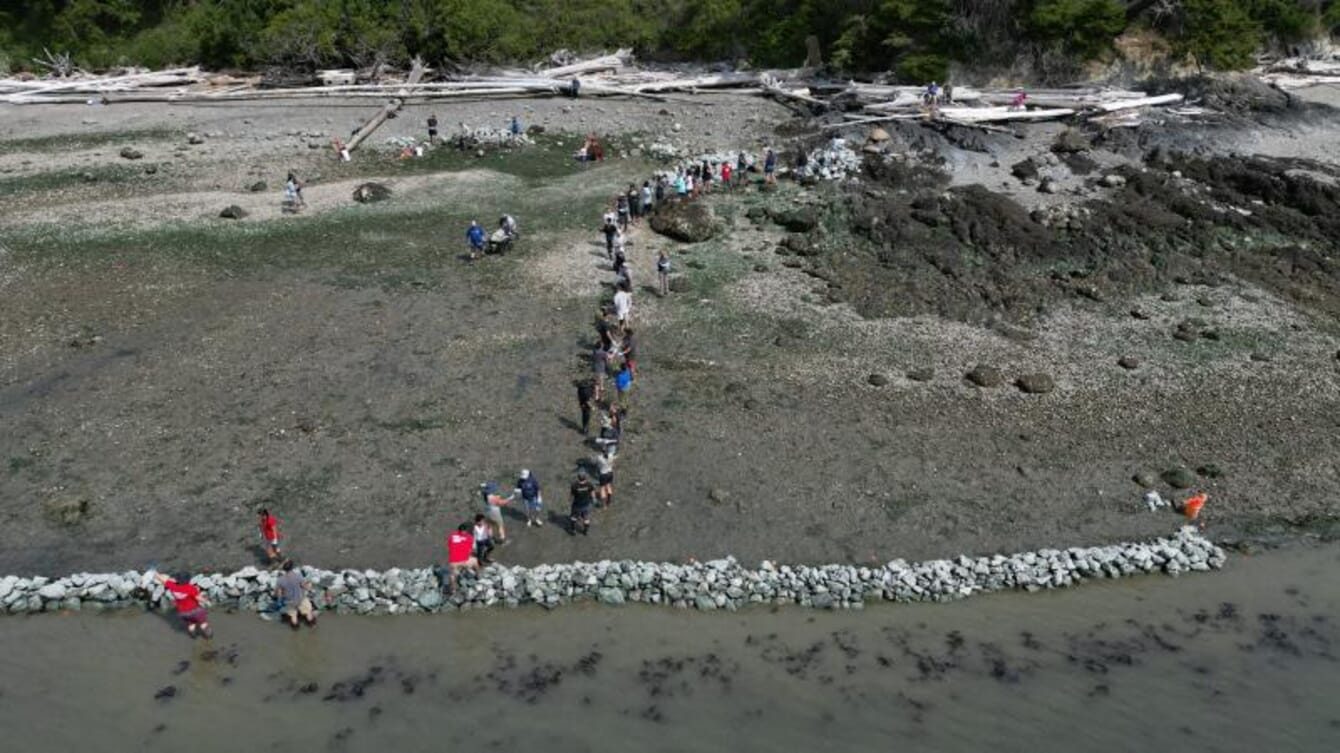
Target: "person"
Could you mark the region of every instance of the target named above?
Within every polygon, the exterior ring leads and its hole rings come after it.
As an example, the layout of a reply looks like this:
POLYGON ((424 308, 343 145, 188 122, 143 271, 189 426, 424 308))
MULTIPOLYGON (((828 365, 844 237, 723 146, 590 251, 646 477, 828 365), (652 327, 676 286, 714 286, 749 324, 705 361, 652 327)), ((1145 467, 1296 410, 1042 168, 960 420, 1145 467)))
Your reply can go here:
POLYGON ((260 532, 267 559, 272 564, 278 563, 282 555, 280 549, 279 521, 271 514, 267 508, 262 508, 258 511, 260 532))
POLYGON ((711 189, 711 185, 713 178, 713 171, 707 160, 703 160, 701 166, 699 173, 702 193, 706 193, 711 189))
POLYGON ((626 404, 627 398, 631 390, 633 380, 633 376, 631 371, 625 362, 618 370, 615 375, 614 382, 616 389, 616 395, 620 404, 626 404))
POLYGON ((612 212, 607 212, 603 218, 602 231, 604 234, 606 243, 607 257, 613 259, 615 237, 618 232, 618 228, 616 220, 616 215, 612 212))
POLYGON ((302 194, 303 184, 297 179, 295 174, 289 171, 285 183, 285 200, 295 211, 301 208, 305 208, 305 200, 302 194))
POLYGON ((604 383, 608 370, 609 354, 606 343, 602 342, 596 345, 591 356, 595 400, 598 402, 603 399, 604 383))
POLYGON ((293 560, 289 559, 283 563, 283 573, 277 578, 275 595, 280 600, 280 609, 284 619, 295 632, 303 622, 310 627, 316 627, 316 614, 308 594, 310 586, 296 569, 293 560))
POLYGON ((158 572, 155 577, 161 582, 169 596, 173 599, 178 616, 183 622, 190 637, 202 636, 206 638, 212 638, 213 633, 208 621, 207 607, 209 602, 197 586, 191 583, 189 574, 181 573, 174 578, 158 572))
POLYGON ((765 183, 774 185, 776 181, 775 176, 777 156, 775 152, 772 148, 768 148, 766 152, 764 167, 765 183))
POLYGON ((629 208, 629 212, 632 223, 636 225, 641 213, 641 204, 637 187, 634 183, 630 183, 626 193, 626 198, 629 208))
POLYGON ((685 200, 688 196, 688 183, 684 173, 681 171, 676 173, 674 186, 676 197, 680 200, 685 200))
POLYGON ((527 517, 527 526, 543 526, 543 502, 539 482, 528 469, 521 469, 515 493, 519 494, 524 504, 527 517))
POLYGON ((631 267, 626 263, 626 259, 622 253, 616 255, 614 270, 616 273, 615 288, 628 287, 630 290, 632 286, 631 271, 631 267))
POLYGON ((438 142, 438 120, 435 114, 431 114, 427 120, 427 124, 428 140, 430 144, 438 142))
POLYGON ((571 502, 569 535, 575 535, 579 527, 583 535, 588 535, 591 522, 591 512, 594 505, 595 488, 591 482, 585 470, 579 470, 570 488, 571 502))
POLYGON ((512 497, 506 497, 502 496, 498 485, 492 481, 481 485, 481 492, 484 515, 496 531, 499 546, 507 543, 507 539, 504 520, 501 509, 512 501, 512 497))
POLYGON ((519 227, 515 218, 511 214, 501 216, 499 224, 501 230, 502 229, 509 239, 515 239, 519 234, 519 227))
POLYGON ((453 593, 456 589, 458 572, 462 570, 469 570, 477 574, 479 569, 478 559, 474 555, 474 540, 468 523, 461 523, 455 531, 450 533, 447 538, 448 560, 448 593, 453 593))
POLYGON ((650 182, 645 180, 640 190, 641 208, 641 214, 645 217, 650 217, 653 209, 653 193, 650 182))
POLYGON ((1025 110, 1027 95, 1023 89, 1019 89, 1012 98, 1009 109, 1017 111, 1025 110))
POLYGON ((664 203, 666 196, 667 180, 664 174, 656 177, 653 194, 655 206, 660 206, 664 203))
POLYGON ((927 87, 923 95, 923 104, 929 107, 933 106, 938 102, 939 96, 939 87, 937 81, 932 81, 927 87))
POLYGON ((332 138, 332 146, 337 155, 338 159, 343 162, 347 162, 351 161, 351 156, 348 148, 340 137, 336 136, 332 138))
POLYGON ((1182 506, 1182 511, 1188 522, 1193 524, 1197 524, 1200 528, 1204 529, 1204 522, 1199 520, 1201 511, 1209 496, 1204 493, 1200 493, 1191 497, 1184 502, 1182 506))
POLYGON ((728 189, 733 186, 732 178, 733 172, 730 161, 728 159, 723 161, 721 167, 721 180, 722 186, 728 189))
POLYGON ((694 170, 686 171, 684 180, 685 182, 687 196, 690 200, 696 198, 698 194, 697 189, 697 182, 694 175, 694 170))
POLYGON ((580 380, 577 385, 577 396, 581 418, 581 430, 584 435, 589 435, 589 429, 592 409, 595 399, 595 391, 592 380, 580 380))
POLYGON ((809 162, 809 158, 806 151, 803 147, 798 150, 795 162, 797 172, 802 175, 806 174, 809 162))
POLYGON ((521 124, 517 115, 513 115, 509 125, 509 132, 513 138, 517 138, 522 132, 521 124))
POLYGON ((578 98, 580 89, 580 80, 574 77, 570 82, 566 90, 567 95, 572 98, 578 98))
POLYGON ((626 285, 620 287, 614 296, 613 300, 615 315, 620 326, 627 326, 631 320, 632 300, 631 287, 626 285))
POLYGON ((489 556, 494 547, 491 525, 484 514, 475 514, 472 536, 474 544, 473 553, 479 564, 484 565, 490 564, 489 556))
POLYGON ((620 409, 616 406, 611 406, 608 412, 602 413, 601 420, 601 428, 599 436, 593 440, 593 444, 601 449, 603 453, 612 459, 617 457, 619 444, 622 434, 622 422, 620 409))
POLYGON ((612 502, 612 498, 614 478, 613 459, 604 453, 598 453, 594 459, 594 464, 597 470, 597 483, 596 496, 598 504, 603 508, 608 508, 612 502))
POLYGON ((620 193, 615 198, 616 209, 619 229, 623 232, 627 232, 629 221, 630 209, 628 199, 628 195, 624 193, 620 193))
POLYGON ((748 162, 745 153, 742 151, 738 153, 736 167, 735 171, 738 181, 743 182, 746 177, 746 173, 748 169, 748 162))
POLYGON ((472 259, 476 259, 483 255, 485 244, 485 234, 477 221, 472 220, 470 226, 467 231, 467 239, 470 245, 470 254, 472 259))
POLYGON ((671 267, 670 260, 665 250, 661 250, 658 255, 656 266, 658 277, 660 294, 662 297, 667 296, 670 290, 670 271, 671 267))
POLYGON ((631 378, 635 379, 637 375, 636 362, 636 343, 634 337, 634 332, 632 328, 625 328, 622 341, 622 356, 625 364, 630 372, 631 378))
POLYGON ((614 259, 617 259, 621 257, 626 257, 626 235, 621 231, 616 233, 613 244, 614 254, 614 259))

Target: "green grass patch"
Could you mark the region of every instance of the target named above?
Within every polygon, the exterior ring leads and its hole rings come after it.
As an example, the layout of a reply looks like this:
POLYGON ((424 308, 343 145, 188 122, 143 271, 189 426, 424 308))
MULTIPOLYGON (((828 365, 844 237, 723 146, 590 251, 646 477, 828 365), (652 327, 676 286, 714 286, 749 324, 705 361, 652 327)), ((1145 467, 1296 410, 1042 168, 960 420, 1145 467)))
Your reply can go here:
POLYGON ((521 179, 532 184, 538 182, 573 176, 600 169, 603 165, 578 163, 572 156, 581 145, 581 138, 565 135, 539 135, 531 145, 503 148, 485 148, 483 157, 477 156, 477 149, 461 150, 449 144, 439 145, 429 150, 420 158, 399 159, 397 151, 380 144, 375 149, 356 153, 354 161, 335 164, 321 171, 322 180, 338 180, 415 175, 474 170, 489 170, 521 179))
POLYGON ((121 189, 130 188, 149 181, 152 177, 145 174, 143 167, 126 165, 104 165, 81 168, 68 168, 25 175, 0 177, 0 199, 10 199, 80 187, 96 188, 101 192, 112 186, 121 189))
POLYGON ((37 137, 0 140, 0 154, 32 153, 36 156, 53 153, 77 151, 138 142, 167 140, 184 137, 183 132, 164 128, 153 128, 121 131, 110 131, 79 134, 67 134, 37 137))

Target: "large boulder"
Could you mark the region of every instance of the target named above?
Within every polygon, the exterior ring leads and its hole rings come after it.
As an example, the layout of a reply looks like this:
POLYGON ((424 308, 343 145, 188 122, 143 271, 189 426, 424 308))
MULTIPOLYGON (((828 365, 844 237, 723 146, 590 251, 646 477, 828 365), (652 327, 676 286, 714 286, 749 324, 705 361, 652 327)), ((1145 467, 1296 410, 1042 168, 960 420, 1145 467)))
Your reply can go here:
POLYGON ((654 231, 678 241, 689 243, 701 242, 712 238, 718 230, 716 219, 710 208, 701 202, 692 202, 682 201, 664 206, 652 216, 650 224, 654 231))
POLYGON ((386 185, 374 182, 362 183, 354 189, 353 196, 353 200, 359 203, 373 203, 383 201, 389 199, 392 194, 391 189, 386 185))
POLYGON ((221 218, 239 220, 248 216, 248 211, 237 205, 230 205, 221 210, 219 217, 221 218))
POLYGON ((792 232, 807 232, 812 230, 818 225, 819 219, 817 210, 811 207, 793 207, 782 211, 773 213, 773 221, 792 232))

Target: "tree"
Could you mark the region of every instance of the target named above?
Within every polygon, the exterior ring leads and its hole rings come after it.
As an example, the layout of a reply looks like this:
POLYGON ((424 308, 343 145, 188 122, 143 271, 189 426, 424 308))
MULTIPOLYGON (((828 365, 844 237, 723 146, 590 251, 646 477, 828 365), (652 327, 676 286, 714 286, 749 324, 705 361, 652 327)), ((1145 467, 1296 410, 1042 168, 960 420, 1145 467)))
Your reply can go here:
POLYGON ((1174 49, 1193 58, 1198 66, 1228 70, 1243 69, 1255 64, 1254 55, 1263 40, 1263 28, 1249 15, 1239 0, 1182 0, 1180 28, 1174 42, 1174 49))
POLYGON ((1117 0, 1037 0, 1027 18, 1027 26, 1034 36, 1045 42, 1059 45, 1068 53, 1084 60, 1096 58, 1112 49, 1115 38, 1126 28, 1126 13, 1124 5, 1117 0))

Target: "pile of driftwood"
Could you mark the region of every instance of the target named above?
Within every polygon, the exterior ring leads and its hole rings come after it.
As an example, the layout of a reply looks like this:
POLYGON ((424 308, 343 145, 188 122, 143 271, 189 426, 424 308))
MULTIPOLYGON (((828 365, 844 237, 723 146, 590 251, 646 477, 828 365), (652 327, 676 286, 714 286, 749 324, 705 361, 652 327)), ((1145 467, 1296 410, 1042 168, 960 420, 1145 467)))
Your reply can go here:
POLYGON ((1297 89, 1320 85, 1340 85, 1340 61, 1332 61, 1300 58, 1287 58, 1256 69, 1255 74, 1263 80, 1282 89, 1297 89))

